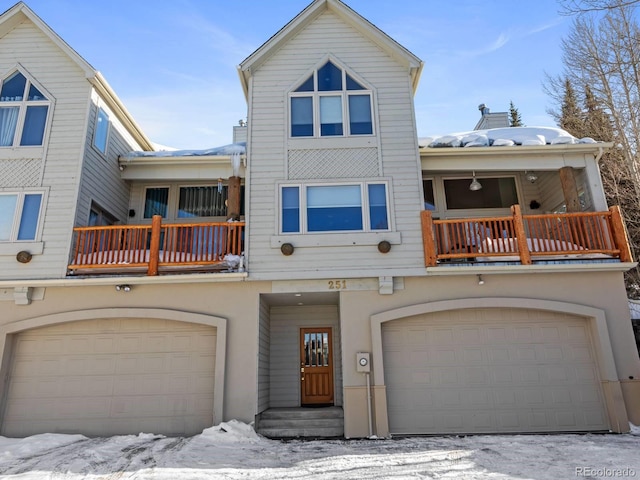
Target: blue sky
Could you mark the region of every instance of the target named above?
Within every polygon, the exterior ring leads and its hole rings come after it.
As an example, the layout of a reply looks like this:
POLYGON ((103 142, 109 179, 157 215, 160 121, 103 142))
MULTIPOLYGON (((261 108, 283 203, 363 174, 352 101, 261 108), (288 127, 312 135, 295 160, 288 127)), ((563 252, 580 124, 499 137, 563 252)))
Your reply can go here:
MULTIPOLYGON (((309 4, 311 0, 171 0, 110 0, 103 2, 80 0, 26 0, 28 6, 104 76, 149 137, 157 143, 183 149, 201 149, 220 146, 231 142, 232 127, 246 117, 246 105, 236 70, 237 65, 309 4)), ((480 116, 477 106, 483 102, 494 112, 507 110, 512 99, 527 126, 556 126, 546 112, 552 102, 542 89, 545 72, 554 75, 562 72, 560 41, 570 27, 571 19, 557 15, 557 0, 344 0, 348 5, 399 42, 424 61, 425 65, 416 97, 416 114, 419 136, 443 134, 473 129, 480 116)), ((0 11, 13 6, 13 1, 0 0, 0 11)))

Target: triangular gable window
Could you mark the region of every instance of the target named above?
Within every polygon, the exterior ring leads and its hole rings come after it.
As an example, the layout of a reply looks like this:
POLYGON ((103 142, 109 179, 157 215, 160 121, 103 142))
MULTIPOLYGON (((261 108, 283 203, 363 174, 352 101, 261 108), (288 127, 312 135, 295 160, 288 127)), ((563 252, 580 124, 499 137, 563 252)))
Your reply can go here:
POLYGON ((19 71, 15 71, 2 81, 0 92, 0 147, 27 146, 42 146, 48 116, 50 103, 46 96, 19 71))
POLYGON ((295 137, 315 137, 338 136, 373 135, 372 93, 343 69, 336 66, 333 62, 328 61, 304 80, 290 95, 290 111, 291 125, 290 136, 295 137))

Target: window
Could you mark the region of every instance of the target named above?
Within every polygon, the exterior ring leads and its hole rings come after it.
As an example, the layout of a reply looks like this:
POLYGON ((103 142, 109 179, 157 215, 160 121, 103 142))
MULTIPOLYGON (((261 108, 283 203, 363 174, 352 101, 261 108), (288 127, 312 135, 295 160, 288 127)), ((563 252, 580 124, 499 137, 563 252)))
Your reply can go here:
POLYGON ((105 210, 100 207, 96 204, 92 202, 90 211, 89 218, 88 226, 106 226, 113 225, 117 222, 116 218, 105 210))
POLYGON ((0 193, 0 242, 35 241, 38 231, 39 221, 43 195, 42 193, 0 193))
POLYGON ((371 92, 346 72, 329 61, 303 82, 295 91, 290 94, 291 137, 319 137, 359 135, 372 135, 373 131, 371 92))
POLYGON ((210 186, 181 187, 179 195, 178 218, 199 217, 226 216, 227 187, 221 185, 220 187, 210 186))
POLYGON ((477 209, 500 208, 509 208, 513 205, 518 203, 517 191, 514 177, 504 177, 502 178, 478 178, 482 185, 482 189, 475 191, 470 191, 469 188, 472 178, 455 179, 444 179, 443 182, 447 209, 477 209))
MULTIPOLYGON (((173 219, 178 218, 223 217, 227 216, 228 185, 218 185, 179 186, 163 187, 146 187, 143 218, 151 218, 155 215, 173 219)), ((244 215, 245 208, 244 201, 244 186, 240 186, 240 215, 244 215)))
POLYGON ((152 188, 147 188, 145 194, 144 218, 151 218, 155 215, 160 215, 166 219, 167 215, 169 191, 169 187, 154 187, 152 188))
POLYGON ((281 187, 281 229, 283 233, 329 232, 334 231, 377 231, 389 229, 389 221, 387 191, 387 185, 383 183, 359 183, 355 184, 325 185, 287 186, 281 187))
POLYGON ((424 206, 425 210, 429 210, 432 211, 436 210, 436 204, 435 200, 433 180, 429 179, 425 179, 423 182, 424 202, 424 206))
POLYGON ((25 146, 42 146, 50 103, 46 96, 19 71, 15 72, 3 80, 0 92, 0 147, 25 146))
POLYGON ((97 113, 96 120, 95 130, 93 142, 94 146, 101 152, 104 154, 106 153, 108 144, 109 126, 109 118, 106 112, 101 108, 99 108, 97 113))

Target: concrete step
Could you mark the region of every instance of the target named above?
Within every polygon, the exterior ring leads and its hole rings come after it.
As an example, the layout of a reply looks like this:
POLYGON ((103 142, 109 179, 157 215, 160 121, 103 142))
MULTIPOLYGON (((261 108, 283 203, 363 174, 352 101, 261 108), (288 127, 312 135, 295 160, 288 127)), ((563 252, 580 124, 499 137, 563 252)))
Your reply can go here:
POLYGON ((343 418, 344 414, 342 409, 338 407, 329 407, 325 408, 280 408, 267 410, 261 414, 261 419, 320 419, 343 418))
POLYGON ((259 422, 260 428, 297 428, 303 425, 305 428, 318 427, 333 427, 342 428, 344 424, 343 418, 303 419, 269 419, 261 418, 259 422))
POLYGON ((315 427, 317 428, 289 429, 283 429, 279 428, 269 429, 260 429, 259 434, 271 439, 288 438, 340 438, 344 436, 344 428, 323 428, 315 427))
POLYGON ((342 437, 344 433, 344 418, 343 410, 339 407, 329 407, 325 408, 280 408, 267 410, 259 415, 256 420, 256 430, 259 434, 271 438, 325 438, 342 437))

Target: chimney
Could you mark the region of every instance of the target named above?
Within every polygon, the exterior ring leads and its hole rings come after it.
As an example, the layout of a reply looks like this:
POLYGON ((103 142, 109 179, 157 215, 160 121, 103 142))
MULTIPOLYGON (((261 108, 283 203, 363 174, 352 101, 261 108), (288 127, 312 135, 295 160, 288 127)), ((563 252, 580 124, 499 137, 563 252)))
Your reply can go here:
POLYGON ((486 115, 490 113, 490 109, 483 103, 478 106, 478 108, 480 111, 482 116, 486 115))

